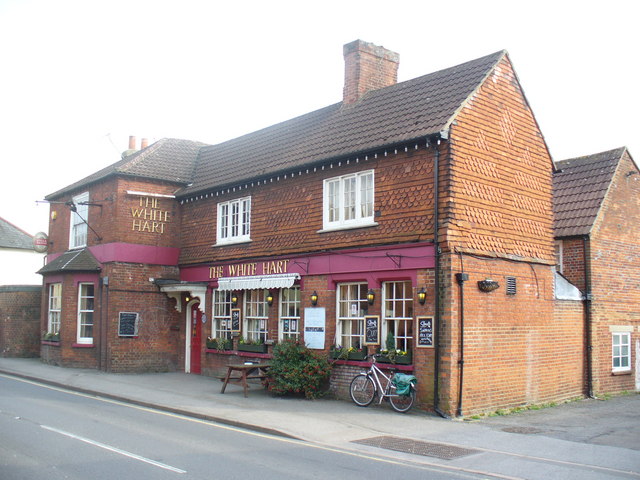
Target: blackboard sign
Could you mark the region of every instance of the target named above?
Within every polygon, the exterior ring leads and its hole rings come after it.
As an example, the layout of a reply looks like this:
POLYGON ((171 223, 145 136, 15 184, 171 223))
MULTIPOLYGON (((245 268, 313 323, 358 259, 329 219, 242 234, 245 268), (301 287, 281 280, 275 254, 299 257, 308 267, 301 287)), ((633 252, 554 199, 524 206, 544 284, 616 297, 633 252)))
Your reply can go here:
POLYGON ((231 312, 231 331, 234 332, 239 332, 240 330, 240 314, 241 310, 239 309, 232 309, 231 312))
POLYGON ((120 336, 129 337, 138 336, 138 322, 139 314, 135 312, 119 312, 119 320, 118 335, 120 336))
POLYGON ((433 347, 433 317, 418 317, 418 347, 433 347))
POLYGON ((365 332, 364 345, 379 345, 380 343, 379 336, 380 328, 379 320, 379 316, 364 316, 365 328, 365 332))

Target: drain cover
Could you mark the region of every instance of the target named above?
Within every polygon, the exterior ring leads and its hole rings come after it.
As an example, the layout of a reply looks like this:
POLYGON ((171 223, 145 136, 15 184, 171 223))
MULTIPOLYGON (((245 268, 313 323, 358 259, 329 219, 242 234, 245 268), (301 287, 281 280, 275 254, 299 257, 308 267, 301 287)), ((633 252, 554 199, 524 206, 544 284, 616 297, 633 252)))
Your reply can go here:
POLYGON ((352 441, 356 443, 400 452, 445 459, 454 459, 480 452, 477 450, 469 449, 443 444, 420 441, 409 439, 390 436, 379 436, 370 438, 352 441))

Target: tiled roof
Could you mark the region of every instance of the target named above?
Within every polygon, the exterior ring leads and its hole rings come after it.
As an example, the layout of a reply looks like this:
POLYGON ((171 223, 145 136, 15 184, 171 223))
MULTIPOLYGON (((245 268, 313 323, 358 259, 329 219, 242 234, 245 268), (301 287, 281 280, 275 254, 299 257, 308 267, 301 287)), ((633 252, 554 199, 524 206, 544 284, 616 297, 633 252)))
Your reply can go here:
POLYGON ((67 251, 40 269, 37 273, 44 274, 59 272, 97 272, 101 270, 101 265, 87 248, 80 250, 67 251))
POLYGON ((591 231, 616 169, 625 151, 624 147, 587 156, 560 161, 555 163, 556 171, 553 176, 554 226, 554 237, 562 237, 588 235, 591 231))
POLYGON ((10 248, 26 250, 33 250, 33 237, 7 221, 0 217, 0 248, 10 248))
POLYGON ((156 142, 144 149, 136 152, 109 166, 85 178, 47 196, 46 199, 53 199, 63 194, 86 186, 114 174, 119 174, 186 184, 192 181, 194 165, 199 149, 206 144, 196 141, 166 138, 156 142))
POLYGON ((331 159, 371 152, 385 147, 425 138, 446 130, 459 110, 482 83, 507 52, 501 51, 463 64, 367 93, 355 104, 344 106, 339 103, 220 144, 204 147, 200 150, 192 185, 180 191, 179 196, 185 196, 307 166, 331 159))

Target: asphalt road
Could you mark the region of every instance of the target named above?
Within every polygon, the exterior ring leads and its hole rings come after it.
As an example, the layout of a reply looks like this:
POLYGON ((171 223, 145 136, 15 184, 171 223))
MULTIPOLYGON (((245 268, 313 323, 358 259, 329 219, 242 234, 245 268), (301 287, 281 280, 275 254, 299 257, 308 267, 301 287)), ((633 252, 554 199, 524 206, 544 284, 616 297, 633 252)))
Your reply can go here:
POLYGON ((6 377, 0 377, 0 476, 1 480, 60 479, 163 479, 167 478, 202 479, 309 479, 316 478, 425 479, 434 480, 495 478, 488 475, 418 464, 413 462, 306 443, 301 441, 277 437, 86 395, 6 377))

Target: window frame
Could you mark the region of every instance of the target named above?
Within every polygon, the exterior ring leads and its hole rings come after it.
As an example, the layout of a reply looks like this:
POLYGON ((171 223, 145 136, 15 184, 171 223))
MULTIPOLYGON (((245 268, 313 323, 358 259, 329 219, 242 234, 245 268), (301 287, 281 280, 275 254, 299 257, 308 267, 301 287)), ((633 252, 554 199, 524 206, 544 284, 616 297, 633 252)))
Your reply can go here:
POLYGON ((216 245, 224 245, 238 243, 242 243, 251 241, 251 195, 246 197, 238 198, 217 204, 216 245))
POLYGON ((375 178, 374 169, 363 171, 325 179, 323 183, 323 231, 327 231, 372 226, 378 224, 374 221, 375 189, 375 178))
POLYGON ((612 332, 612 372, 627 372, 631 371, 632 360, 631 345, 631 332, 612 332), (626 359, 627 365, 622 365, 624 359, 626 359), (626 346, 626 355, 622 352, 626 346), (616 360, 619 360, 619 365, 616 366, 616 360), (626 343, 621 340, 626 338, 626 343), (616 344, 616 338, 620 341, 616 344))
POLYGON ((261 289, 259 290, 246 290, 243 299, 244 308, 243 331, 244 340, 248 341, 265 343, 268 336, 268 319, 269 307, 267 301, 268 289, 261 289))
POLYGON ((227 290, 214 290, 212 298, 212 314, 211 337, 221 339, 232 339, 231 311, 233 307, 231 300, 232 296, 232 292, 227 290))
POLYGON ((343 348, 364 348, 364 318, 368 313, 368 304, 367 300, 368 284, 365 282, 351 282, 347 283, 338 283, 336 289, 336 341, 339 346, 343 348), (359 298, 353 298, 351 287, 355 287, 359 289, 358 294, 359 298), (354 315, 353 304, 357 305, 357 315, 354 315), (348 295, 344 298, 342 297, 344 289, 348 295), (346 307, 346 313, 342 310, 341 307, 346 307))
POLYGON ((69 245, 69 249, 74 249, 86 247, 88 240, 88 227, 87 223, 89 220, 89 207, 87 203, 89 202, 89 192, 86 192, 72 197, 72 201, 77 211, 70 211, 69 245))
POLYGON ((47 333, 52 334, 59 334, 60 330, 62 303, 62 283, 51 283, 49 286, 48 305, 47 324, 47 333), (58 291, 58 295, 54 295, 54 289, 58 291), (57 308, 52 304, 57 303, 57 308), (57 302, 53 301, 57 298, 57 302))
POLYGON ((412 351, 415 346, 416 333, 415 330, 415 308, 413 291, 413 287, 411 281, 405 280, 395 280, 382 283, 382 326, 381 349, 386 350, 387 348, 386 339, 389 332, 389 326, 393 322, 393 330, 395 344, 395 348, 404 351, 408 352, 412 351), (396 296, 397 285, 402 285, 403 290, 401 298, 396 296), (402 315, 398 315, 396 309, 397 305, 402 307, 402 315), (404 335, 398 335, 399 327, 404 326, 403 331, 404 335), (407 333, 411 333, 410 337, 407 333))
POLYGON ((296 285, 291 287, 279 289, 279 308, 278 331, 278 339, 281 341, 287 339, 300 340, 301 317, 300 313, 301 309, 301 300, 300 287, 296 285), (285 323, 288 320, 289 331, 285 331, 285 323), (293 300, 289 296, 290 292, 295 292, 293 300), (293 308, 293 315, 291 315, 290 308, 293 308), (291 328, 293 324, 294 328, 291 328))
POLYGON ((78 286, 77 325, 77 344, 94 344, 94 339, 93 331, 95 324, 94 318, 95 310, 95 284, 92 282, 79 282, 78 286), (92 288, 92 295, 83 295, 83 287, 90 287, 92 288), (91 300, 90 306, 93 308, 83 308, 83 299, 91 300), (92 335, 90 337, 82 334, 86 331, 83 330, 90 326, 92 335), (85 319, 90 318, 90 322, 85 319))

